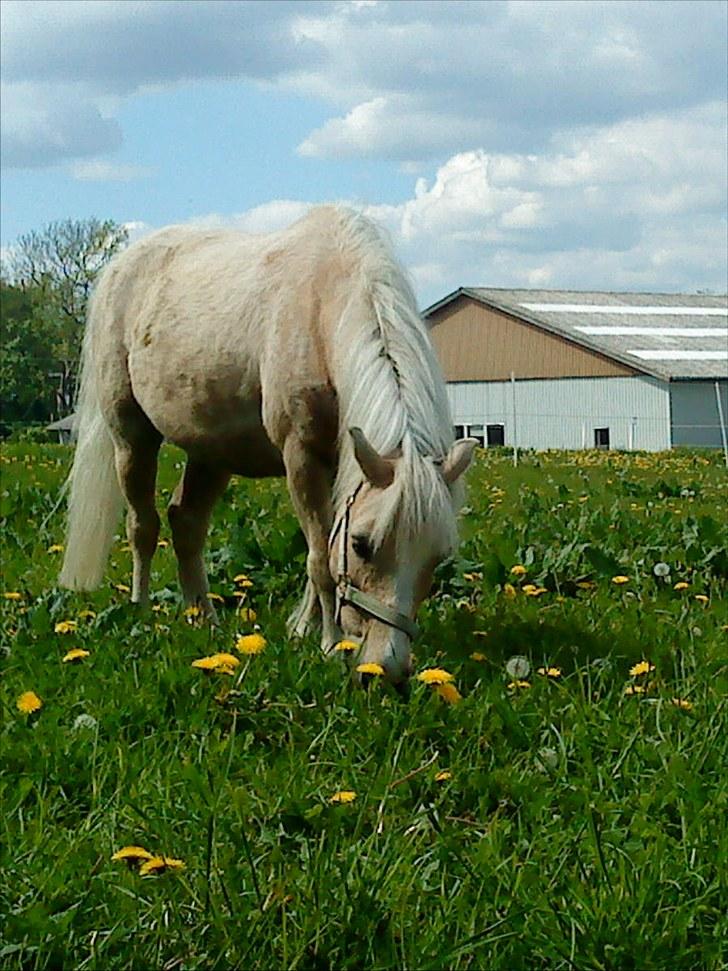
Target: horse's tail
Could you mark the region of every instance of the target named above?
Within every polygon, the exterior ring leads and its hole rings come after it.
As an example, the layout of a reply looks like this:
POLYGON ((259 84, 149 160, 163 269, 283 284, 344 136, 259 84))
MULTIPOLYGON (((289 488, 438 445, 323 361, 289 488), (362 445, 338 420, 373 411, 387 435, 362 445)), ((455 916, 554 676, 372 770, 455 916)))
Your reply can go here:
POLYGON ((71 589, 88 590, 98 587, 102 578, 121 511, 122 496, 115 469, 113 441, 99 406, 96 370, 92 351, 94 316, 93 299, 83 344, 80 385, 76 408, 76 424, 77 440, 72 468, 65 487, 69 493, 67 526, 64 561, 59 579, 60 584, 71 589))

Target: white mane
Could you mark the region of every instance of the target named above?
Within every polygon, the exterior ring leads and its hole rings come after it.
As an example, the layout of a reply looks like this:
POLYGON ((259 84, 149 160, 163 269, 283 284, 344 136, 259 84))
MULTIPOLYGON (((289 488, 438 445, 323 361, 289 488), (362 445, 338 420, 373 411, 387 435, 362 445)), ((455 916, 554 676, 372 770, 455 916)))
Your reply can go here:
POLYGON ((333 494, 336 508, 351 494, 361 480, 361 471, 354 456, 348 429, 360 426, 372 446, 382 455, 401 451, 394 483, 384 494, 385 499, 371 539, 375 546, 380 544, 396 519, 398 539, 416 534, 426 523, 446 532, 445 542, 451 544, 456 536, 452 494, 444 482, 438 465, 453 444, 453 427, 444 381, 411 287, 392 252, 387 238, 371 221, 352 211, 342 210, 342 245, 358 259, 358 282, 339 323, 336 341, 340 365, 337 381, 340 409, 340 460, 333 494))

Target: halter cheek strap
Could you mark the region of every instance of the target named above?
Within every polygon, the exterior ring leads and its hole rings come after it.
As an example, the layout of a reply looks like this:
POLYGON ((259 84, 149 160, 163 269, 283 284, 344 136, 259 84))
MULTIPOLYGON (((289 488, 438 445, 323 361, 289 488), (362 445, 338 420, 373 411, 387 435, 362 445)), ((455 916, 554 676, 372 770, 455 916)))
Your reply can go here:
POLYGON ((360 590, 353 585, 348 575, 348 540, 351 508, 362 487, 361 483, 347 499, 344 513, 335 526, 330 536, 330 547, 332 546, 338 533, 340 537, 338 563, 338 573, 336 589, 336 623, 340 626, 341 613, 344 605, 348 604, 373 618, 405 633, 413 640, 420 631, 416 623, 408 616, 398 611, 374 597, 360 590))

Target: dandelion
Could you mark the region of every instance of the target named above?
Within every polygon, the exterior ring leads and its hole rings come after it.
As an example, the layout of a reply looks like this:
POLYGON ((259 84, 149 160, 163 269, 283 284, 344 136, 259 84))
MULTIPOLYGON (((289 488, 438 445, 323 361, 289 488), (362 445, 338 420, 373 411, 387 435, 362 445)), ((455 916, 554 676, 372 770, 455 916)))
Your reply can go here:
POLYGON ((56 623, 54 629, 55 633, 63 634, 75 632, 78 626, 77 622, 73 620, 64 620, 56 623))
POLYGON ((254 634, 241 635, 237 638, 235 646, 240 653, 248 655, 255 655, 261 653, 265 648, 267 643, 265 638, 260 633, 252 633, 254 634))
POLYGON ((356 671, 361 674, 367 674, 377 676, 382 676, 385 674, 385 670, 383 666, 374 662, 367 663, 357 664, 356 671))
POLYGON ((576 582, 577 588, 587 590, 593 589, 596 585, 594 581, 588 580, 582 580, 576 582))
POLYGON ((428 668, 416 675, 417 679, 424 683, 432 685, 441 685, 454 681, 453 675, 444 669, 436 668, 428 668))
POLYGON ((353 652, 358 650, 362 646, 358 643, 347 639, 339 641, 335 646, 333 650, 341 652, 353 652))
POLYGON ((224 603, 225 601, 223 596, 215 592, 208 592, 208 599, 217 602, 224 603))
POLYGON ((470 659, 477 662, 482 662, 486 660, 486 655, 481 652, 472 652, 470 655, 470 659))
POLYGON ((79 619, 84 620, 91 620, 95 619, 97 615, 95 611, 91 609, 86 608, 79 611, 78 615, 79 619))
POLYGON ((479 581, 483 579, 482 573, 478 572, 463 572, 463 578, 470 582, 474 582, 479 581))
POLYGON ((234 582, 240 590, 235 591, 239 594, 250 588, 254 585, 252 580, 244 574, 239 574, 234 578, 234 582))
POLYGON ((693 704, 689 701, 685 699, 681 698, 673 697, 670 702, 676 707, 682 710, 689 711, 693 710, 693 704))
POLYGON ((254 623, 257 619, 256 611, 251 608, 246 606, 242 606, 237 610, 238 617, 242 620, 248 623, 254 623))
POLYGON ((443 782, 448 780, 452 778, 452 773, 448 770, 441 770, 434 776, 434 781, 439 782, 443 782))
POLYGON ((653 573, 658 577, 668 577, 670 573, 670 567, 667 563, 659 562, 654 565, 653 569, 653 573))
POLYGON ((19 711, 24 714, 32 714, 40 710, 43 703, 39 696, 34 691, 26 691, 19 696, 16 703, 19 711))
POLYGON ((81 648, 74 648, 67 652, 62 659, 62 663, 71 663, 83 660, 86 657, 90 656, 90 652, 81 648))
POLYGON ((514 680, 521 680, 527 678, 530 672, 530 663, 526 657, 522 656, 512 656, 506 664, 506 671, 510 678, 514 680))
POLYGON ((202 609, 199 605, 195 604, 189 606, 185 608, 184 612, 184 616, 189 620, 187 621, 193 622, 198 619, 202 617, 203 613, 202 609))
POLYGON ((629 672, 632 677, 638 677, 651 672, 655 670, 655 666, 648 661, 643 660, 631 667, 629 672))
POLYGON ((630 696, 630 695, 645 694, 647 691, 646 685, 636 684, 634 685, 629 685, 624 689, 624 694, 630 696))
POLYGON ((523 592, 528 596, 537 597, 544 593, 548 592, 547 588, 541 586, 537 586, 532 584, 527 584, 522 587, 523 592))
POLYGON ((622 575, 618 575, 613 577, 612 578, 612 582, 616 585, 621 585, 625 584, 629 582, 629 577, 622 575))
POLYGON ((525 575, 527 571, 526 567, 520 564, 516 564, 510 569, 510 573, 515 576, 521 576, 525 575))
POLYGON ((179 870, 187 868, 183 860, 164 856, 154 856, 143 863, 139 870, 140 875, 144 876, 153 875, 158 875, 168 870, 179 870))
POLYGON ((153 854, 144 848, 139 846, 125 846, 112 855, 111 860, 115 862, 125 862, 131 866, 142 861, 147 861, 153 859, 153 854))
POLYGON ((507 583, 503 586, 503 590, 504 596, 508 599, 514 599, 516 596, 516 591, 512 584, 507 583))
POLYGON ((22 593, 15 591, 6 591, 2 594, 4 599, 10 601, 18 601, 22 600, 22 593))
POLYGON ((54 544, 48 548, 47 553, 52 554, 59 553, 64 551, 64 546, 61 544, 54 544))
POLYGON ((562 672, 560 668, 553 666, 548 667, 542 667, 538 668, 538 673, 544 676, 551 678, 557 678, 561 677, 562 672))
POLYGON ((685 590, 689 588, 689 583, 683 581, 679 581, 674 584, 673 589, 678 591, 685 590))
POLYGON ((446 683, 444 684, 439 684, 434 686, 437 693, 447 704, 456 704, 462 700, 462 696, 455 685, 451 683, 446 683))
POLYGON ((353 802, 356 798, 356 792, 349 790, 343 790, 335 793, 330 797, 329 802, 333 804, 348 804, 353 802))
POLYGON ((130 593, 130 588, 128 585, 121 583, 117 583, 112 586, 119 592, 122 593, 130 593))
POLYGON ((517 679, 508 683, 507 688, 513 691, 527 689, 531 688, 531 683, 529 681, 521 679, 517 679))
POLYGON ((705 605, 709 603, 709 597, 703 594, 696 594, 694 598, 697 601, 705 605))
POLYGON ((192 662, 191 666, 198 669, 205 670, 217 671, 221 673, 232 673, 234 668, 239 665, 240 662, 238 658, 231 654, 222 652, 207 656, 196 660, 192 662))

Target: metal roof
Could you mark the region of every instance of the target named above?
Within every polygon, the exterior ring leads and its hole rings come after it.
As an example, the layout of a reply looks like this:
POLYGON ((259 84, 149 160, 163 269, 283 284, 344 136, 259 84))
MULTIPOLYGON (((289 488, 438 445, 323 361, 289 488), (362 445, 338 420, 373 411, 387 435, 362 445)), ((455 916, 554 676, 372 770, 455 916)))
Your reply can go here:
POLYGON ((664 380, 728 378, 728 295, 629 293, 582 291, 481 288, 460 288, 423 311, 425 318, 460 297, 468 297, 592 350, 608 356, 635 369, 664 380))

